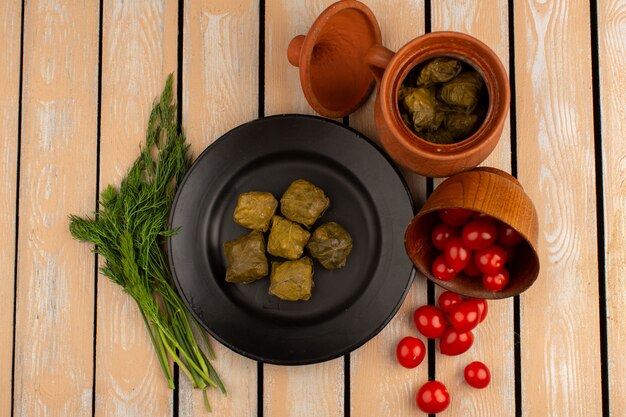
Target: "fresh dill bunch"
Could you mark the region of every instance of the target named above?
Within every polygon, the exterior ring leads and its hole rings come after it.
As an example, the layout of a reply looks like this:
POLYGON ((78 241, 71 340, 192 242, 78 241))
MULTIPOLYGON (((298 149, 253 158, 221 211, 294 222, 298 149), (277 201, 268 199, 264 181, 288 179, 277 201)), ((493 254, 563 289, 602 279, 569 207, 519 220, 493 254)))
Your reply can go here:
POLYGON ((93 217, 69 216, 69 231, 75 239, 95 244, 93 251, 105 258, 104 264, 100 269, 101 273, 117 284, 136 301, 147 328, 161 367, 170 387, 175 389, 169 359, 173 360, 196 388, 203 390, 206 408, 210 410, 206 393, 207 386, 217 387, 225 395, 224 385, 197 341, 196 334, 202 340, 211 359, 215 358, 206 335, 192 316, 173 286, 169 269, 162 247, 163 239, 177 232, 168 229, 168 218, 176 190, 191 163, 184 132, 178 129, 176 118, 176 108, 172 94, 173 77, 170 73, 160 99, 154 103, 148 122, 145 145, 117 190, 112 184, 100 193, 100 207, 93 217))

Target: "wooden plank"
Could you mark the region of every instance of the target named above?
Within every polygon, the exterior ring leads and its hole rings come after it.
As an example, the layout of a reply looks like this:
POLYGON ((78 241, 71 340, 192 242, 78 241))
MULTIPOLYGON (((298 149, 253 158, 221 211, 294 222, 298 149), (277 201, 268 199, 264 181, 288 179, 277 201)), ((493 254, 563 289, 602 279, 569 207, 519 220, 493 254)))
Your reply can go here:
POLYGON ((584 1, 555 1, 540 3, 517 0, 514 6, 516 46, 515 50, 517 107, 518 171, 520 180, 535 203, 540 221, 539 255, 541 263, 540 277, 533 287, 521 296, 522 412, 525 416, 578 416, 601 415, 602 411, 598 314, 598 272, 597 268, 595 184, 592 93, 590 55, 590 27, 589 4, 584 1))
POLYGON ((27 1, 25 12, 23 80, 23 113, 21 153, 17 295, 14 416, 41 416, 90 415, 92 406, 94 293, 94 258, 88 245, 72 240, 68 230, 67 214, 74 213, 86 215, 94 210, 96 171, 98 56, 98 1, 27 1))
POLYGON ((623 121, 624 107, 624 97, 626 97, 626 55, 626 3, 622 1, 598 2, 598 23, 601 113, 604 198, 606 287, 609 390, 610 398, 610 416, 626 415, 626 364, 624 360, 626 341, 626 324, 622 318, 626 308, 626 279, 623 274, 626 263, 626 254, 624 250, 626 235, 626 214, 623 210, 626 206, 626 146, 623 141, 626 136, 626 125, 623 121))
POLYGON ((9 415, 11 404, 12 369, 14 302, 15 229, 16 213, 16 175, 17 171, 19 92, 21 50, 20 45, 21 23, 21 4, 17 0, 0 3, 0 38, 6 46, 0 52, 0 80, 4 80, 0 84, 0 153, 2 160, 0 164, 0 177, 4 179, 0 183, 0 230, 6 231, 0 241, 0 283, 0 339, 4 342, 0 343, 0 415, 9 415))
MULTIPOLYGON (((351 416, 413 416, 418 411, 415 404, 415 395, 420 385, 428 379, 428 358, 415 370, 404 369, 397 362, 395 351, 398 342, 405 336, 419 337, 413 321, 413 312, 419 306, 427 303, 427 281, 422 275, 416 274, 414 283, 401 307, 389 324, 375 337, 359 349, 351 354, 350 365, 351 416)), ((424 33, 424 0, 402 1, 371 0, 366 3, 377 17, 381 29, 384 45, 392 50, 397 50, 412 39, 424 33)), ((378 140, 374 120, 374 103, 376 94, 375 90, 366 105, 350 116, 350 125, 373 139, 378 140)), ((405 176, 418 207, 424 202, 426 193, 424 177, 405 172, 405 176)), ((419 336, 426 345, 428 340, 419 336)))
MULTIPOLYGON (((300 84, 298 70, 288 63, 286 53, 288 44, 293 37, 299 34, 306 34, 310 26, 321 12, 334 1, 330 0, 308 0, 295 2, 290 0, 266 0, 265 45, 265 114, 294 113, 315 114, 304 98, 300 84)), ((267 417, 336 417, 344 415, 344 390, 343 357, 319 364, 294 367, 285 367, 270 365, 264 365, 264 384, 263 415, 267 417)))
MULTIPOLYGON (((100 171, 100 191, 110 184, 118 185, 139 153, 139 147, 145 140, 145 129, 153 101, 161 93, 167 74, 175 71, 177 64, 177 2, 173 0, 163 1, 121 2, 106 0, 103 5, 101 132, 100 171)), ((172 394, 167 385, 136 303, 116 285, 100 274, 98 282, 97 321, 96 392, 95 416, 172 416, 172 394)))
MULTIPOLYGON (((458 415, 515 416, 515 376, 513 326, 513 301, 511 300, 489 301, 489 311, 487 319, 475 331, 475 344, 467 354, 451 357, 436 353, 436 377, 445 384, 454 395, 450 407, 458 415), (466 365, 475 360, 483 361, 491 369, 492 383, 487 389, 477 390, 469 386, 463 379, 463 371, 466 365)), ((432 3, 432 16, 431 25, 433 31, 450 30, 469 34, 484 42, 494 50, 507 69, 509 62, 508 26, 508 5, 506 0, 491 0, 478 2, 470 0, 448 0, 432 3)), ((510 126, 507 120, 499 143, 492 153, 481 165, 496 167, 510 172, 511 166, 510 126)), ((443 291, 437 287, 437 297, 443 291)))
MULTIPOLYGON (((183 124, 194 155, 198 155, 205 147, 230 129, 258 117, 258 101, 259 1, 255 0, 228 2, 220 0, 204 0, 200 1, 186 1, 184 5, 183 98, 183 124)), ((218 343, 214 343, 217 357, 215 365, 228 391, 228 397, 224 397, 215 389, 208 390, 209 400, 213 408, 213 414, 219 416, 252 416, 257 414, 257 363, 235 353, 218 343)), ((205 415, 201 392, 194 392, 181 375, 181 384, 179 416, 190 416, 205 415)))

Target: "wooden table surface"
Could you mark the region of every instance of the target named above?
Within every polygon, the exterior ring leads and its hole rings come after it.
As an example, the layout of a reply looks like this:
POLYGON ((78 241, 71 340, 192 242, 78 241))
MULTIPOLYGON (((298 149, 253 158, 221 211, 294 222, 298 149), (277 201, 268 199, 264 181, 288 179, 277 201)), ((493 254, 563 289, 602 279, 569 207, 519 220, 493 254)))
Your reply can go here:
MULTIPOLYGON (((286 49, 292 36, 305 32, 330 0, 2 0, 0 4, 0 231, 0 416, 205 416, 201 396, 181 377, 178 391, 168 390, 134 302, 97 272, 97 262, 88 245, 70 239, 67 214, 89 214, 96 208, 97 192, 107 184, 118 182, 138 153, 152 100, 161 92, 167 73, 175 73, 182 122, 195 155, 224 132, 256 117, 282 113, 312 113, 301 92, 297 70, 287 64, 286 49)), ((622 0, 508 0, 364 0, 380 21, 385 46, 395 49, 427 31, 452 30, 469 33, 492 46, 508 69, 513 93, 510 117, 499 145, 485 163, 516 174, 533 199, 539 213, 541 274, 536 284, 519 298, 491 302, 489 317, 477 331, 472 351, 457 357, 442 357, 438 352, 413 371, 397 366, 393 352, 400 337, 417 334, 411 322, 412 311, 439 293, 419 275, 398 314, 380 334, 353 353, 325 363, 299 367, 264 366, 217 345, 217 367, 230 391, 227 398, 210 391, 215 416, 316 417, 422 416, 414 402, 415 392, 431 375, 447 384, 452 396, 451 406, 441 416, 626 416, 626 306, 626 122, 626 2, 622 0), (473 360, 484 360, 492 370, 492 384, 485 390, 472 390, 462 381, 462 367, 473 360)), ((372 99, 344 122, 375 139, 372 99)), ((437 182, 407 174, 418 204, 437 182)))

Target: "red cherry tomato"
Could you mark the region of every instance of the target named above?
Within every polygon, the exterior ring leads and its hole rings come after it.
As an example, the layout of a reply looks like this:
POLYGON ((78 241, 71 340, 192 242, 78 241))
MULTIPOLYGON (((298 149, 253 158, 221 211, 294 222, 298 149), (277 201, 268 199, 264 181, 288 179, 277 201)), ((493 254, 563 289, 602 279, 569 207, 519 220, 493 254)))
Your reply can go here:
POLYGON ((424 343, 420 339, 408 336, 410 337, 404 337, 398 344, 396 350, 396 357, 401 365, 406 368, 415 368, 423 361, 426 351, 424 343))
POLYGON ((448 240, 445 249, 444 254, 448 265, 457 272, 462 270, 466 267, 469 262, 471 258, 472 252, 466 248, 462 238, 458 237, 453 237, 448 240))
POLYGON ((439 344, 441 354, 452 356, 459 355, 467 351, 472 345, 475 337, 471 331, 461 332, 452 327, 448 327, 441 337, 439 344))
POLYGON ((464 301, 465 302, 458 303, 453 306, 449 314, 449 322, 455 329, 461 332, 466 332, 475 328, 479 324, 481 316, 480 307, 475 303, 464 301))
POLYGON ((504 251, 505 249, 506 257, 506 263, 508 263, 512 261, 514 259, 517 252, 517 246, 503 246, 504 251))
POLYGON ((416 395, 416 401, 417 405, 422 412, 432 414, 440 413, 448 407, 450 402, 450 395, 445 385, 438 381, 428 381, 420 387, 416 395))
POLYGON ((502 268, 501 270, 494 274, 484 274, 482 280, 484 287, 489 290, 495 292, 502 290, 509 282, 509 273, 506 268, 502 268))
POLYGON ((443 254, 440 254, 434 261, 432 267, 432 273, 435 278, 440 279, 446 281, 452 280, 456 275, 456 271, 448 265, 443 254))
POLYGON ((462 238, 467 248, 473 250, 479 250, 487 248, 494 243, 497 237, 497 227, 495 223, 484 219, 480 220, 473 220, 464 226, 462 232, 462 238))
POLYGON ((483 363, 479 361, 474 361, 466 366, 464 370, 464 377, 467 383, 471 386, 475 388, 480 389, 487 387, 489 385, 491 376, 488 367, 483 363))
POLYGON ((442 221, 448 225, 453 227, 457 227, 462 226, 467 223, 471 216, 475 214, 475 212, 471 210, 459 208, 452 208, 448 209, 439 210, 438 214, 442 221))
POLYGON ((479 323, 482 323, 485 319, 487 315, 488 311, 488 305, 487 300, 479 298, 475 298, 471 297, 466 300, 466 301, 471 303, 475 303, 478 307, 480 311, 480 318, 479 323))
POLYGON ((478 277, 482 276, 482 272, 478 269, 474 260, 474 257, 472 256, 465 268, 464 268, 462 272, 468 276, 473 277, 478 277))
POLYGON ((444 312, 449 313, 452 306, 463 301, 461 296, 451 291, 443 291, 438 298, 438 303, 440 307, 444 312))
POLYGON ((513 246, 519 244, 523 239, 521 235, 514 229, 510 226, 500 221, 497 226, 498 231, 497 234, 497 240, 500 245, 505 246, 513 246))
POLYGON ((472 216, 473 219, 480 220, 484 220, 495 221, 495 219, 487 214, 479 212, 478 212, 472 216))
POLYGON ((448 321, 443 311, 435 306, 425 305, 416 309, 414 313, 414 322, 419 332, 428 338, 437 338, 441 336, 448 326, 448 321))
POLYGON ((506 261, 506 251, 501 247, 494 244, 487 248, 474 252, 474 260, 479 270, 486 274, 496 274, 504 265, 506 261))
POLYGON ((445 246, 449 239, 454 236, 460 236, 460 230, 452 227, 444 223, 440 223, 435 226, 432 232, 431 236, 431 240, 434 246, 441 251, 445 250, 445 246))

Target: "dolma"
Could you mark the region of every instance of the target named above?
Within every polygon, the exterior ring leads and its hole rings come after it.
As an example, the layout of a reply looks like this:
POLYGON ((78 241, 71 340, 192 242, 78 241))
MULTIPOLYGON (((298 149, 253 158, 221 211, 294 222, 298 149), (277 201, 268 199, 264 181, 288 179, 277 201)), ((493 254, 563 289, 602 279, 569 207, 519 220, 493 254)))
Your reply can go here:
POLYGON ((267 251, 272 255, 293 260, 297 259, 302 255, 304 248, 310 237, 310 233, 297 224, 291 221, 275 215, 272 220, 272 224, 268 240, 267 251))
POLYGON ((352 249, 352 239, 349 233, 341 226, 334 222, 329 222, 320 226, 314 231, 308 244, 307 248, 313 258, 320 262, 325 269, 335 269, 344 267, 346 264, 346 260, 352 249))
POLYGON ((282 263, 272 262, 272 268, 270 278, 269 294, 270 294, 287 301, 310 300, 312 288, 314 286, 313 277, 313 263, 311 259, 305 256, 298 260, 292 261, 287 261, 282 263))
POLYGON ((455 139, 452 134, 443 128, 440 128, 436 130, 431 132, 427 131, 419 134, 424 139, 432 143, 441 144, 450 144, 455 143, 455 139))
POLYGON ((436 58, 426 63, 421 70, 417 81, 417 85, 428 85, 436 83, 441 83, 449 81, 458 75, 462 71, 461 63, 457 60, 449 58, 445 58, 436 58))
POLYGON ((240 225, 249 229, 267 231, 269 227, 272 217, 276 210, 278 203, 272 194, 267 192, 248 192, 240 195, 233 216, 235 222, 240 225))
POLYGON ((444 125, 445 128, 455 140, 467 138, 474 132, 478 119, 478 115, 472 113, 468 114, 455 112, 446 114, 444 125))
POLYGON ((445 103, 467 113, 471 112, 477 106, 480 96, 480 92, 483 86, 483 81, 481 76, 476 72, 463 72, 453 79, 443 84, 439 91, 439 98, 445 103))
POLYGON ((265 252, 265 244, 262 232, 255 230, 246 235, 242 236, 237 239, 223 243, 227 262, 226 277, 226 282, 245 284, 255 281, 267 275, 269 270, 267 258, 265 252))
POLYGON ((419 87, 417 88, 408 88, 400 94, 400 103, 402 108, 409 113, 414 129, 418 133, 425 131, 433 131, 439 128, 445 116, 443 112, 439 110, 437 102, 433 88, 419 87))
POLYGON ((327 197, 322 189, 303 179, 299 179, 292 182, 283 195, 280 201, 282 214, 288 219, 306 226, 307 228, 314 224, 317 219, 323 214, 330 204, 330 199, 327 197))

